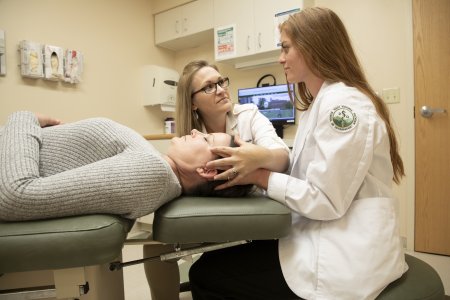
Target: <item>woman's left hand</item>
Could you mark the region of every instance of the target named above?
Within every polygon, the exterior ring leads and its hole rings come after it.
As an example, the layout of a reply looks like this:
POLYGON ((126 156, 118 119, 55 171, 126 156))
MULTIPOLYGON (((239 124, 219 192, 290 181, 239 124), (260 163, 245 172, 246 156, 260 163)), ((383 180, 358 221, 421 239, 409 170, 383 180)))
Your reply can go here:
POLYGON ((62 123, 60 120, 55 118, 44 115, 39 113, 35 113, 36 116, 40 125, 42 128, 50 126, 58 125, 62 123))
POLYGON ((225 170, 225 171, 215 176, 213 180, 232 180, 233 184, 248 184, 243 179, 244 177, 263 166, 265 161, 272 155, 269 150, 263 147, 251 143, 245 142, 236 135, 235 138, 235 143, 240 147, 214 147, 210 150, 214 153, 224 158, 211 161, 206 164, 206 168, 225 170))

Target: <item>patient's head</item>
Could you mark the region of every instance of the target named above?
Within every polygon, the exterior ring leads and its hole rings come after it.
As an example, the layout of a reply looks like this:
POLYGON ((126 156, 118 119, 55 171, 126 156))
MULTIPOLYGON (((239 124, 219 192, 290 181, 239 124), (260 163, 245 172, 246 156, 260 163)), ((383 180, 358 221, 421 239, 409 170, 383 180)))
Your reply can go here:
POLYGON ((223 181, 213 181, 214 176, 221 172, 220 170, 205 168, 206 163, 219 157, 211 152, 211 147, 220 146, 235 146, 233 137, 229 134, 221 133, 204 134, 194 129, 190 135, 179 137, 174 137, 172 140, 168 150, 167 155, 173 163, 172 166, 178 177, 183 188, 183 193, 187 195, 210 196, 236 197, 246 195, 251 189, 252 185, 238 186, 234 186, 230 188, 219 191, 213 190, 216 186, 223 183, 223 181))

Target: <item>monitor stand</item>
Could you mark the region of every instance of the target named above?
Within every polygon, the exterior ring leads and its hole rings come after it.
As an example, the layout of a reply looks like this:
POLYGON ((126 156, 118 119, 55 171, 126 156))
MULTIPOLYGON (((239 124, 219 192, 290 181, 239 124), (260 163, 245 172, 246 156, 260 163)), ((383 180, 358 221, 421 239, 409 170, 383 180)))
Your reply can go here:
POLYGON ((283 134, 284 136, 283 132, 284 126, 281 124, 275 124, 273 125, 276 131, 277 135, 281 138, 283 138, 283 134))

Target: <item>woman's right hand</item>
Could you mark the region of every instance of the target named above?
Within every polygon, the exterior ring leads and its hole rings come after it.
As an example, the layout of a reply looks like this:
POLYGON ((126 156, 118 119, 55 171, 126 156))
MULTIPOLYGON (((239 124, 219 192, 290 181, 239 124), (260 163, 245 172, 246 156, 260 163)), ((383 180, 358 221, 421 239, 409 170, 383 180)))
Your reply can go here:
POLYGON ((35 113, 36 116, 40 125, 42 128, 50 126, 59 125, 62 123, 60 120, 55 118, 49 117, 39 113, 35 113))
POLYGON ((270 171, 266 169, 258 169, 248 174, 245 177, 241 176, 237 176, 216 187, 215 190, 221 190, 236 185, 241 185, 252 184, 257 186, 262 189, 267 190, 268 186, 268 182, 271 171, 270 171))
POLYGON ((225 180, 237 177, 244 177, 259 168, 264 167, 264 163, 270 156, 270 151, 264 147, 242 141, 238 135, 236 135, 234 140, 238 147, 231 147, 219 146, 211 148, 211 152, 221 157, 222 158, 210 161, 206 164, 206 168, 226 170, 224 172, 216 176, 215 180, 225 180))

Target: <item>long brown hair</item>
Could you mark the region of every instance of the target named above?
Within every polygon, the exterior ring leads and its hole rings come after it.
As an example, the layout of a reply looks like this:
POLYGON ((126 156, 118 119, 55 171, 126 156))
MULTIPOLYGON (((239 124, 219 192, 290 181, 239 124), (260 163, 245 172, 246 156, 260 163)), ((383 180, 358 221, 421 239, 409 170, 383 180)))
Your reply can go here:
MULTIPOLYGON (((340 19, 331 9, 314 7, 305 9, 291 16, 281 25, 280 30, 286 34, 292 41, 295 47, 303 56, 310 70, 317 76, 331 83, 342 82, 351 87, 355 87, 371 99, 379 115, 386 125, 390 143, 390 154, 394 172, 394 182, 398 184, 404 173, 403 163, 398 151, 398 145, 394 130, 391 124, 388 108, 383 101, 370 86, 366 78, 352 47, 350 39, 344 25, 340 19)), ((303 81, 297 85, 299 97, 295 102, 296 109, 306 110, 314 100, 303 81)))
POLYGON ((192 82, 195 75, 199 70, 205 67, 211 67, 218 71, 217 66, 210 64, 204 60, 196 60, 187 64, 184 68, 178 82, 177 89, 176 110, 175 115, 176 135, 179 136, 189 135, 194 128, 201 132, 202 130, 203 120, 201 115, 196 113, 192 108, 192 82))

